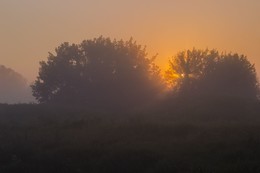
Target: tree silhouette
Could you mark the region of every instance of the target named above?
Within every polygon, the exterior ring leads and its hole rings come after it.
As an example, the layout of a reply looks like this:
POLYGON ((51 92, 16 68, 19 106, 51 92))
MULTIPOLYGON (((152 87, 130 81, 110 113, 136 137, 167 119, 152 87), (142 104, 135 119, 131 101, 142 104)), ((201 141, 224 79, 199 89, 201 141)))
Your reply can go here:
POLYGON ((30 88, 29 88, 25 79, 22 75, 18 73, 13 70, 2 65, 0 65, 0 103, 13 103, 26 102, 33 101, 31 94, 30 88))
POLYGON ((232 96, 241 97, 254 98, 258 96, 259 92, 259 84, 257 78, 255 67, 247 60, 246 56, 242 55, 234 54, 228 53, 230 54, 223 54, 219 55, 217 61, 216 61, 205 69, 205 72, 200 82, 200 88, 204 93, 212 95, 212 94, 217 95, 232 96))
POLYGON ((219 96, 226 96, 249 97, 253 98, 257 97, 259 91, 259 87, 256 75, 256 71, 254 65, 251 64, 244 55, 232 54, 220 54, 215 50, 202 50, 194 49, 192 50, 182 51, 175 56, 170 62, 170 69, 166 73, 166 77, 171 83, 174 89, 178 94, 187 95, 192 96, 190 95, 219 96))
POLYGON ((122 108, 129 107, 134 107, 143 105, 156 96, 161 90, 163 85, 160 79, 158 67, 153 63, 155 57, 147 58, 146 49, 131 39, 128 41, 119 40, 121 41, 113 40, 112 42, 109 38, 105 38, 101 37, 90 40, 85 40, 80 44, 75 44, 63 43, 55 50, 55 54, 49 53, 48 60, 40 62, 40 67, 39 74, 36 81, 32 86, 33 94, 40 103, 54 103, 85 104, 94 107, 122 108))
POLYGON ((166 80, 174 87, 175 91, 176 91, 183 94, 187 94, 191 92, 194 92, 197 87, 197 84, 200 79, 204 74, 207 67, 211 66, 212 64, 216 59, 218 55, 218 52, 214 50, 209 51, 208 49, 204 50, 192 49, 193 50, 182 51, 180 52, 169 61, 170 67, 166 72, 166 80))

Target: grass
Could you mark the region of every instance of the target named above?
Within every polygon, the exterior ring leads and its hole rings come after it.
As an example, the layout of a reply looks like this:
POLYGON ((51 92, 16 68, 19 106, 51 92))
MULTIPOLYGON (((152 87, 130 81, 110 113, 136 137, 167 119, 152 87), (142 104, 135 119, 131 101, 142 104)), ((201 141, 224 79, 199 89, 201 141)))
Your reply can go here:
POLYGON ((60 172, 64 173, 77 172, 104 173, 108 172, 141 173, 161 173, 176 172, 199 173, 204 172, 209 173, 224 172, 260 172, 260 105, 258 101, 233 99, 220 99, 195 101, 190 99, 188 100, 176 100, 169 103, 163 103, 149 110, 128 113, 124 112, 111 113, 103 111, 93 111, 80 107, 69 107, 45 105, 0 105, 0 172, 16 173, 31 172, 60 172))

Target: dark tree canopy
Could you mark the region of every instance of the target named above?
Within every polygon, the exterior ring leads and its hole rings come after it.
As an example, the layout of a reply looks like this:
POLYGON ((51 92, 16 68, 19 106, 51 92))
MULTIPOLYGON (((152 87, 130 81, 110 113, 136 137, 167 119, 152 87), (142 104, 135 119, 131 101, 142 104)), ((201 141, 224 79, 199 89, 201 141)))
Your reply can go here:
POLYGON ((153 62, 155 57, 147 58, 147 54, 145 48, 135 42, 131 39, 127 41, 110 40, 109 38, 100 37, 90 40, 85 40, 80 44, 75 44, 63 43, 55 50, 55 54, 49 53, 48 60, 40 62, 39 74, 36 81, 32 86, 33 94, 40 103, 67 103, 84 104, 89 106, 106 107, 117 107, 119 108, 140 106, 145 104, 150 100, 155 98, 162 89, 163 85, 159 75, 159 70, 153 62))
POLYGON ((214 50, 200 50, 194 49, 192 50, 182 51, 175 56, 170 62, 170 69, 166 73, 166 77, 171 83, 176 92, 180 94, 192 95, 217 96, 226 96, 245 97, 256 98, 259 93, 259 87, 255 67, 247 59, 244 55, 232 54, 221 54, 214 50))
POLYGON ((205 75, 202 79, 200 84, 203 91, 210 93, 214 93, 218 95, 232 96, 243 97, 248 97, 253 98, 258 96, 259 92, 259 84, 257 78, 255 67, 247 60, 246 56, 242 55, 234 54, 223 54, 218 57, 217 61, 205 70, 205 75))

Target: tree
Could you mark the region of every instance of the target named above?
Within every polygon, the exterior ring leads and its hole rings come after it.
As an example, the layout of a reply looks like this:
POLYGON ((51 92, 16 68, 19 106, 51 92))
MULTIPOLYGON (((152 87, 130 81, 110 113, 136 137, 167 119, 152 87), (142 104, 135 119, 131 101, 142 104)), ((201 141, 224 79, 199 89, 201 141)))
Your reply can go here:
POLYGON ((49 53, 48 60, 40 62, 40 67, 39 74, 36 81, 32 86, 33 94, 40 103, 69 103, 82 104, 94 107, 118 108, 133 107, 144 105, 158 94, 163 86, 160 79, 159 70, 153 62, 156 57, 147 58, 146 49, 131 39, 128 41, 119 40, 121 41, 114 40, 112 41, 108 38, 100 37, 90 40, 85 40, 80 44, 75 44, 63 43, 55 50, 55 54, 49 53))
POLYGON ((18 73, 13 70, 2 65, 0 65, 0 103, 8 103, 10 104, 22 102, 28 102, 33 101, 31 94, 30 88, 29 88, 25 79, 22 75, 18 73))
POLYGON ((254 65, 249 62, 246 56, 242 55, 234 54, 228 53, 230 54, 221 54, 211 67, 207 67, 203 76, 200 82, 200 87, 202 91, 207 94, 242 97, 252 98, 256 98, 259 93, 259 84, 257 78, 256 71, 254 65))
POLYGON ((170 69, 166 73, 168 80, 172 81, 173 87, 177 93, 182 94, 190 95, 219 96, 226 96, 249 97, 253 98, 257 97, 259 91, 259 87, 256 75, 256 71, 254 65, 251 64, 244 55, 232 54, 220 54, 215 50, 200 50, 194 49, 192 50, 182 51, 175 56, 170 62, 170 69), (175 76, 175 79, 171 78, 171 76, 175 76))
POLYGON ((212 64, 216 59, 218 55, 218 52, 214 50, 200 50, 193 48, 195 49, 180 52, 169 61, 170 67, 166 72, 166 79, 170 84, 178 93, 187 94, 195 91, 197 87, 198 82, 204 74, 207 67, 211 66, 212 64))

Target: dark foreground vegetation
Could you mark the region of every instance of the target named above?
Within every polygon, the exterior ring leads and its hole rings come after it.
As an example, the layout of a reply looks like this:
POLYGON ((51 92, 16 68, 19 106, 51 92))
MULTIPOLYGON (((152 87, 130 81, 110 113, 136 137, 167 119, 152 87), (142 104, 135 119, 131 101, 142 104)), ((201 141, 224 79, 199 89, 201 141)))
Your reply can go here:
POLYGON ((169 104, 162 104, 147 111, 141 111, 129 113, 122 112, 110 113, 99 111, 90 111, 86 108, 80 107, 45 105, 0 105, 0 172, 13 173, 33 172, 42 173, 65 173, 76 172, 103 173, 107 172, 120 173, 138 173, 195 172, 237 172, 260 172, 260 102, 255 100, 230 98, 200 99, 183 99, 176 99, 169 104))

